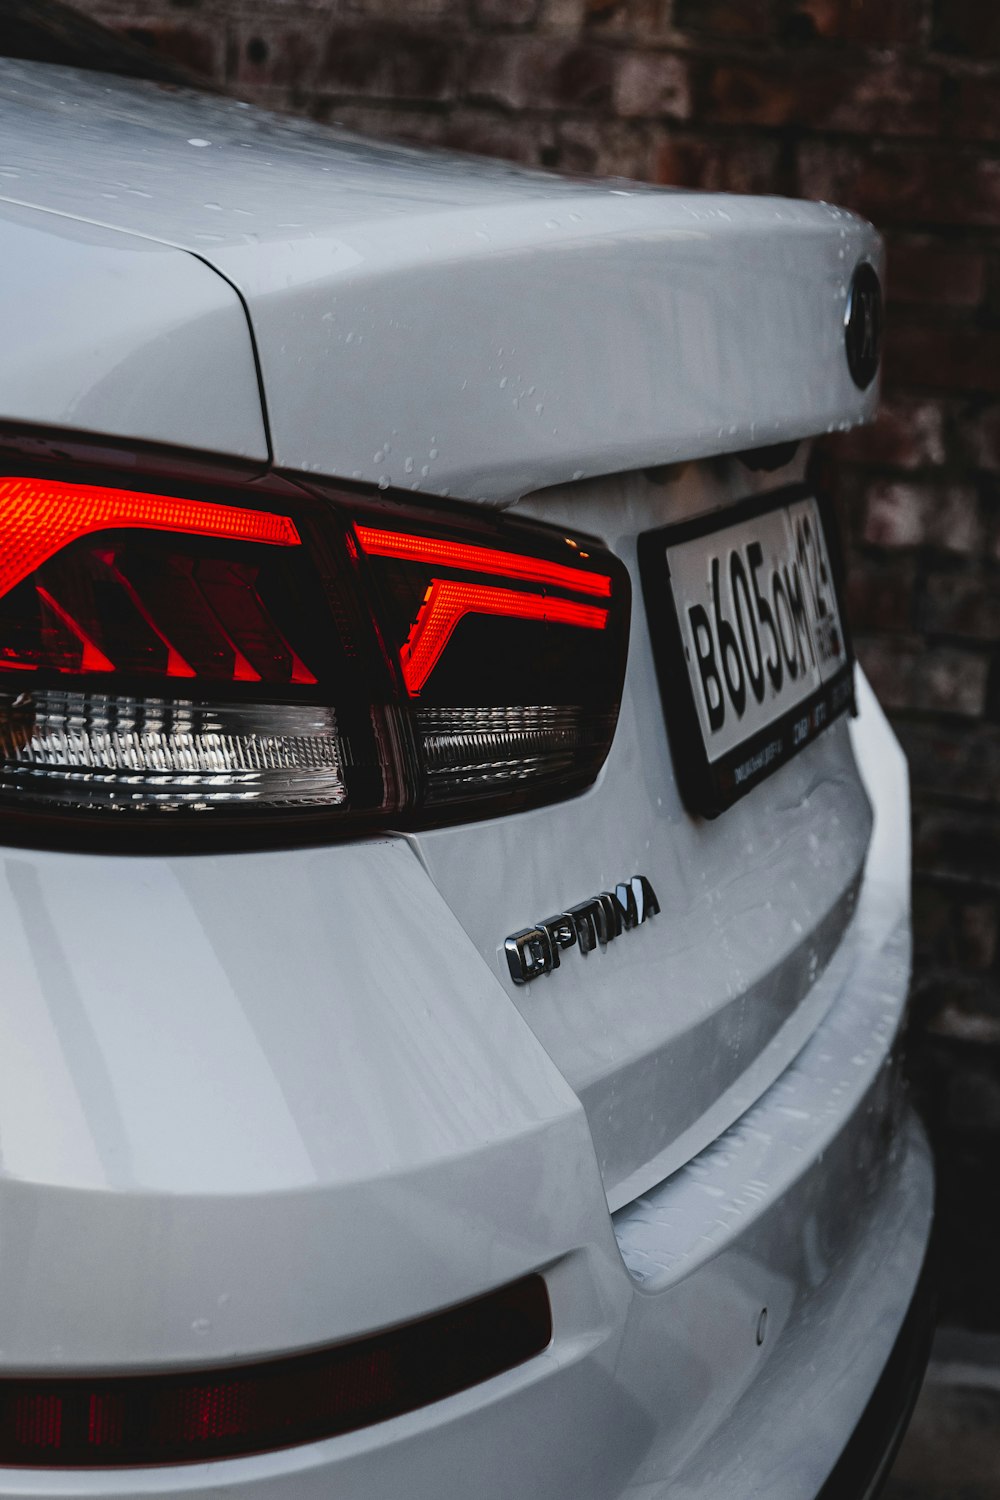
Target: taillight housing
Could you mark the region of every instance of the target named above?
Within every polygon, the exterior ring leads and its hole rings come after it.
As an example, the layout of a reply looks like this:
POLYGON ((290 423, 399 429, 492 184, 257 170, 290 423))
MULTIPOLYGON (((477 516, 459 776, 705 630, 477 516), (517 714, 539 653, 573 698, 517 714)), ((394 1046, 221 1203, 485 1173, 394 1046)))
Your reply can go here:
POLYGON ((0 475, 0 801, 10 826, 21 818, 127 828, 215 826, 315 827, 323 837, 375 824, 409 825, 483 815, 562 797, 591 784, 606 756, 616 723, 627 645, 630 596, 627 572, 609 552, 589 538, 456 506, 415 507, 394 497, 309 488, 284 482, 167 487, 75 472, 0 475))

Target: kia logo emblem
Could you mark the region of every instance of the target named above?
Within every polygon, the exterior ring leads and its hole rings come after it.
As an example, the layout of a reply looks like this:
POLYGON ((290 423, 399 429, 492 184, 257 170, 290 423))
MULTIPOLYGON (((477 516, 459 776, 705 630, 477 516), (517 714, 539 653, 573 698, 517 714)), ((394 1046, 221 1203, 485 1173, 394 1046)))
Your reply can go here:
POLYGON ((844 318, 846 355, 851 378, 861 390, 871 385, 879 364, 882 330, 882 299, 880 283, 874 268, 865 261, 856 267, 848 295, 844 318))

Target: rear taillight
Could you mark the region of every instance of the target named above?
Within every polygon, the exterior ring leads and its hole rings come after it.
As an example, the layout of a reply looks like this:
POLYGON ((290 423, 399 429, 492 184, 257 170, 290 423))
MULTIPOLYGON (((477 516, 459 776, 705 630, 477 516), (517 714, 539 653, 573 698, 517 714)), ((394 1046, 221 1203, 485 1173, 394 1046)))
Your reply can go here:
POLYGON ((590 784, 605 758, 615 726, 627 642, 629 590, 626 572, 612 556, 590 541, 529 523, 405 509, 390 502, 307 494, 287 485, 267 490, 217 488, 181 496, 54 477, 0 476, 0 796, 6 808, 35 814, 131 814, 323 816, 330 829, 492 812, 566 794, 590 784))

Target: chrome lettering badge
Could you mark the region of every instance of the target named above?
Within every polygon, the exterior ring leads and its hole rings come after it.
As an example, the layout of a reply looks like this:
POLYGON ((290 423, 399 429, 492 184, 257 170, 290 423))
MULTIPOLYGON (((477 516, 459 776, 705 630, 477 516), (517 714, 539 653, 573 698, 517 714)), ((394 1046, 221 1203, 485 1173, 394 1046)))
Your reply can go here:
POLYGON ((600 944, 603 948, 623 932, 633 929, 661 911, 655 893, 646 876, 636 875, 627 882, 617 884, 613 893, 606 891, 563 912, 508 937, 504 946, 511 977, 516 984, 524 984, 560 966, 560 951, 576 945, 585 953, 592 951, 600 944))

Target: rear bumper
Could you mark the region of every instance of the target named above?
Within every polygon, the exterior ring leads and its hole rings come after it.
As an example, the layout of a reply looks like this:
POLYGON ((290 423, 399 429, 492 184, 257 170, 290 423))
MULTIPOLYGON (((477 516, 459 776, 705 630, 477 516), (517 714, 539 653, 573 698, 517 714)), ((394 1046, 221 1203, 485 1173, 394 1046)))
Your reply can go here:
MULTIPOLYGON (((919 1380, 928 1317, 922 1291, 912 1291, 929 1223, 931 1179, 926 1145, 913 1119, 906 1119, 892 1144, 893 1168, 855 1229, 852 1251, 843 1257, 825 1225, 788 1198, 692 1273, 652 1294, 622 1274, 612 1281, 593 1249, 580 1248, 546 1269, 556 1337, 547 1353, 484 1384, 431 1406, 344 1437, 244 1459, 162 1468, 104 1472, 0 1470, 0 1494, 8 1496, 182 1496, 189 1500, 252 1497, 256 1500, 320 1500, 337 1493, 356 1499, 517 1500, 725 1500, 763 1494, 783 1500, 867 1496, 891 1456, 919 1380), (757 1345, 762 1307, 769 1308, 764 1343, 757 1345), (781 1248, 792 1215, 801 1226, 781 1248)), ((803 1192, 815 1199, 816 1179, 803 1192)))
POLYGON ((827 1015, 792 1065, 710 1148, 611 1219, 583 1110, 404 845, 397 841, 242 858, 117 860, 19 852, 4 861, 0 993, 12 1045, 0 1051, 0 1371, 5 1374, 220 1366, 345 1339, 424 1314, 537 1270, 547 1279, 555 1334, 546 1353, 462 1393, 353 1434, 253 1457, 174 1467, 101 1471, 0 1469, 0 1496, 390 1500, 728 1500, 814 1500, 844 1461, 904 1325, 928 1244, 934 1186, 925 1138, 902 1104, 895 1053, 909 967, 905 775, 884 720, 868 702, 857 739, 877 816, 857 913, 819 984, 829 987, 827 1015))
MULTIPOLYGON (((679 1259, 669 1213, 644 1223, 645 1277, 636 1278, 636 1223, 615 1222, 622 1255, 615 1268, 598 1244, 580 1245, 544 1268, 553 1306, 554 1340, 547 1353, 505 1374, 432 1406, 344 1437, 245 1459, 167 1468, 95 1472, 0 1470, 0 1494, 11 1496, 113 1496, 258 1497, 262 1500, 317 1500, 335 1492, 357 1500, 536 1497, 540 1500, 744 1499, 757 1493, 788 1500, 868 1495, 867 1476, 879 1474, 900 1430, 921 1368, 920 1334, 927 1325, 923 1294, 913 1295, 931 1223, 932 1180, 927 1146, 914 1118, 893 1108, 893 1070, 883 1062, 816 1154, 773 1197, 758 1177, 745 1180, 745 1213, 733 1221, 726 1190, 727 1154, 774 1152, 766 1125, 794 1107, 780 1084, 714 1149, 716 1160, 694 1162, 677 1187, 704 1196, 718 1222, 714 1234, 696 1221, 679 1225, 692 1253, 679 1259), (866 1177, 868 1190, 843 1198, 852 1169, 866 1177)), ((830 1046, 825 1026, 814 1044, 830 1046)))
POLYGON ((889 1473, 919 1395, 931 1347, 936 1307, 935 1265, 933 1255, 928 1255, 908 1311, 884 1370, 869 1401, 836 1466, 816 1500, 840 1500, 844 1497, 871 1500, 879 1493, 889 1473))

